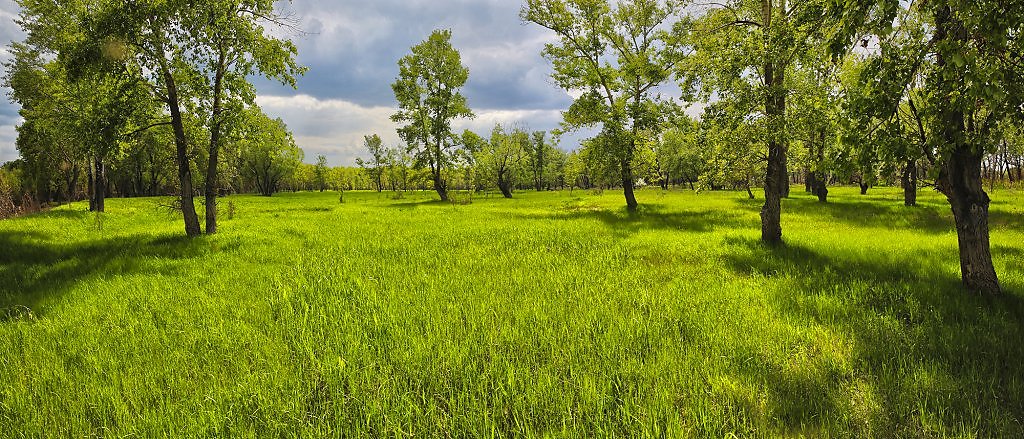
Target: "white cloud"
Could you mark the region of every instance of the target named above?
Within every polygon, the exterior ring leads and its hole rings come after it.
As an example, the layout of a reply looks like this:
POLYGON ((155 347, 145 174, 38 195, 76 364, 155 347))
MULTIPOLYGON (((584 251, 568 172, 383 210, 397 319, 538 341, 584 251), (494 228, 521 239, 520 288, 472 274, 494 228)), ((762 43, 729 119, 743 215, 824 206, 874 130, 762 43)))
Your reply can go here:
MULTIPOLYGON (((402 144, 396 132, 397 126, 389 117, 396 111, 396 107, 376 106, 363 106, 340 99, 320 99, 307 95, 291 96, 259 96, 257 102, 269 116, 281 118, 295 134, 296 141, 306 154, 306 160, 312 162, 318 154, 324 154, 332 165, 354 165, 356 158, 366 155, 363 149, 363 135, 379 134, 386 144, 396 146, 402 144)), ((469 120, 460 120, 453 123, 453 128, 458 131, 469 129, 486 136, 495 124, 520 124, 533 129, 551 130, 561 117, 557 110, 484 110, 476 110, 476 118, 469 120)))

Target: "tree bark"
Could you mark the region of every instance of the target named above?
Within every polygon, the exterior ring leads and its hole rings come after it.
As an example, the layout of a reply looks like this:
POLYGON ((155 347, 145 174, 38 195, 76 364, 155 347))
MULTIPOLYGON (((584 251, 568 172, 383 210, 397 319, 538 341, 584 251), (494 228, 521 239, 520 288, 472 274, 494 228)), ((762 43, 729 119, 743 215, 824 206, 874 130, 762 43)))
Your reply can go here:
POLYGON ((180 104, 176 82, 167 67, 163 66, 162 74, 167 90, 167 101, 171 117, 171 122, 174 134, 176 147, 176 157, 180 187, 180 206, 182 211, 186 235, 191 238, 201 235, 200 226, 194 203, 194 195, 187 140, 180 108, 180 104))
POLYGON ((783 171, 781 157, 784 153, 778 141, 770 141, 768 145, 769 150, 767 175, 765 182, 765 201, 760 214, 762 222, 762 241, 771 244, 777 244, 782 242, 781 212, 781 202, 783 191, 782 179, 779 174, 783 171))
POLYGON ((631 212, 636 212, 638 209, 638 203, 635 196, 635 187, 633 171, 631 165, 630 160, 627 159, 620 162, 622 183, 628 211, 631 212))
POLYGON ((859 183, 860 189, 860 194, 863 195, 867 195, 870 188, 870 185, 864 182, 860 182, 862 183, 859 183))
POLYGON ((902 184, 904 192, 904 202, 905 206, 912 207, 917 205, 917 195, 918 173, 916 161, 911 160, 906 163, 902 177, 902 184))
MULTIPOLYGON (((782 242, 781 212, 781 199, 788 194, 789 181, 786 162, 786 146, 783 138, 777 137, 778 133, 774 133, 767 143, 768 150, 767 167, 765 182, 765 202, 760 213, 762 224, 762 241, 769 244, 778 244, 782 242)), ((783 89, 785 80, 784 67, 776 65, 770 61, 765 64, 764 70, 765 86, 767 90, 765 103, 766 113, 772 122, 780 128, 785 125, 786 103, 786 95, 783 89)), ((767 19, 771 18, 770 4, 765 2, 765 15, 767 19)))
POLYGON ((205 184, 205 212, 206 234, 212 235, 217 233, 217 209, 218 173, 220 142, 222 131, 222 105, 223 81, 226 65, 226 51, 221 47, 218 53, 217 69, 214 80, 212 114, 208 160, 205 184))
POLYGON ((814 195, 816 195, 820 203, 828 203, 828 195, 829 191, 827 187, 827 177, 819 171, 815 173, 815 177, 814 195))
MULTIPOLYGON (((946 196, 952 208, 958 236, 962 281, 967 290, 979 294, 998 295, 1001 291, 991 254, 989 236, 989 212, 990 198, 983 188, 982 171, 983 150, 966 143, 965 114, 953 105, 943 105, 939 110, 942 138, 952 149, 941 169, 937 183, 939 188, 946 196)), ((935 40, 943 44, 951 40, 955 44, 937 45, 945 50, 955 50, 963 46, 966 36, 962 26, 954 26, 951 9, 947 5, 936 9, 935 40)), ((946 79, 940 75, 938 87, 940 91, 951 95, 958 86, 959 81, 946 79)), ((941 48, 935 61, 940 69, 947 67, 945 53, 941 48)), ((941 100, 945 103, 952 104, 952 100, 941 100)))
POLYGON ((505 198, 509 199, 513 198, 510 182, 503 177, 503 173, 499 173, 497 185, 505 198))
POLYGON ((89 212, 96 212, 96 207, 95 200, 96 198, 94 194, 96 190, 96 179, 94 175, 94 167, 92 162, 88 161, 86 164, 87 175, 88 177, 87 194, 89 202, 89 212))
POLYGON ((92 206, 91 211, 98 212, 105 212, 105 204, 106 186, 107 186, 105 165, 101 159, 97 158, 94 162, 94 183, 93 200, 90 205, 92 206))

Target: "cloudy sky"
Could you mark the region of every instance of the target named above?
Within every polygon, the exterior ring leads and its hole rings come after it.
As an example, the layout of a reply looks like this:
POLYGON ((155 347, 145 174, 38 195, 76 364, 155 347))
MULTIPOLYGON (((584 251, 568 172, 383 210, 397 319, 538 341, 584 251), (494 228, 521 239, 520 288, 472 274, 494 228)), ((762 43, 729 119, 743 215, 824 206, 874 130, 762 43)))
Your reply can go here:
MULTIPOLYGON (((453 30, 453 45, 462 53, 464 63, 471 72, 464 92, 477 115, 476 119, 457 124, 458 129, 467 128, 486 134, 496 122, 524 124, 533 130, 550 130, 558 126, 561 111, 571 103, 571 98, 550 81, 550 64, 540 56, 543 45, 554 37, 535 25, 525 25, 517 18, 521 3, 515 0, 294 0, 281 5, 295 13, 307 35, 294 37, 299 49, 299 61, 310 69, 295 90, 266 81, 258 81, 259 103, 269 115, 283 118, 293 131, 299 144, 306 152, 307 161, 314 161, 317 154, 325 154, 333 165, 351 165, 362 153, 362 135, 378 133, 390 144, 397 144, 398 139, 389 117, 395 105, 390 85, 398 74, 397 60, 409 52, 410 47, 425 39, 434 29, 445 28, 453 30)), ((14 126, 19 122, 17 108, 4 99, 0 107, 0 162, 16 158, 14 126)), ((9 42, 23 37, 14 21, 19 11, 13 0, 0 0, 0 42, 9 42)), ((564 138, 562 148, 573 149, 578 141, 577 136, 564 138)))

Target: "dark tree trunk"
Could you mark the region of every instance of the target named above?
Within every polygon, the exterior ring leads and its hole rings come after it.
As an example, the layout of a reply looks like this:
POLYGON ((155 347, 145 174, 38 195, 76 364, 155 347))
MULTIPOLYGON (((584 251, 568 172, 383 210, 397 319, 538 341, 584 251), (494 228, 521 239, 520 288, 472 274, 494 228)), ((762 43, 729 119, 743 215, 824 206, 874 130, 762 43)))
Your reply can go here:
POLYGON ((96 206, 95 201, 96 199, 95 194, 97 185, 96 184, 96 179, 94 173, 94 166, 91 160, 86 165, 88 180, 87 192, 88 192, 87 196, 89 201, 89 212, 96 212, 96 206))
POLYGON ((813 172, 808 169, 805 169, 805 192, 809 194, 813 194, 814 192, 813 188, 814 186, 813 180, 814 176, 813 172))
POLYGON ((437 193, 442 201, 445 202, 449 201, 449 198, 447 188, 441 176, 439 171, 434 171, 433 176, 433 180, 434 188, 437 193))
POLYGON ((622 182, 628 212, 636 212, 638 209, 638 203, 635 196, 635 189, 634 178, 630 160, 624 160, 620 163, 622 182))
POLYGON ((860 189, 860 194, 863 195, 867 195, 870 188, 870 185, 864 182, 859 183, 860 189))
POLYGON ((749 184, 746 187, 746 189, 748 196, 750 200, 755 200, 756 198, 749 184))
MULTIPOLYGON (((760 214, 762 223, 762 241, 769 244, 778 244, 782 242, 781 212, 781 199, 788 194, 789 181, 786 156, 786 146, 783 139, 773 137, 768 140, 768 150, 767 169, 765 181, 765 202, 760 214)), ((784 67, 767 62, 764 69, 765 84, 768 91, 765 104, 767 116, 782 127, 785 122, 786 100, 785 92, 777 88, 783 87, 785 78, 784 67)), ((764 15, 770 17, 770 9, 764 15)))
MULTIPOLYGON (((965 117, 961 109, 953 108, 939 108, 942 139, 953 148, 942 167, 937 183, 939 188, 946 196, 952 209, 957 229, 963 286, 969 291, 981 294, 998 295, 1001 291, 991 254, 989 236, 989 212, 990 198, 983 188, 982 171, 983 149, 973 147, 965 142, 965 117)), ((953 18, 949 6, 937 8, 935 40, 941 43, 948 43, 950 39, 955 44, 947 44, 945 50, 956 50, 963 45, 966 38, 963 28, 952 23, 953 18)), ((942 92, 952 94, 958 86, 959 80, 939 79, 938 89, 942 92)), ((945 53, 941 48, 935 61, 940 69, 947 67, 945 53)))
POLYGON ((168 69, 164 66, 163 76, 167 90, 168 105, 171 116, 171 121, 175 139, 176 149, 176 159, 178 167, 178 175, 180 187, 180 206, 182 211, 186 235, 191 238, 202 234, 194 203, 194 194, 188 149, 187 139, 182 118, 176 82, 168 69))
POLYGON ((781 177, 780 173, 784 172, 782 168, 783 165, 780 158, 784 153, 780 144, 774 140, 768 143, 769 151, 768 166, 765 184, 765 202, 761 211, 762 229, 762 241, 771 244, 782 243, 781 210, 781 202, 783 191, 783 181, 786 177, 781 177))
POLYGON ((510 182, 505 180, 501 174, 499 174, 498 180, 497 184, 504 197, 510 199, 513 197, 510 182))
POLYGON ((828 203, 828 195, 829 191, 827 187, 827 177, 820 172, 815 172, 815 180, 814 195, 816 195, 820 203, 828 203))
POLYGON ((217 233, 217 211, 218 173, 220 142, 222 131, 222 97, 224 70, 227 63, 225 49, 219 48, 217 70, 214 81, 212 115, 208 161, 205 184, 205 212, 206 234, 211 235, 217 233))
POLYGON ((94 163, 94 183, 93 200, 91 204, 92 208, 91 210, 97 212, 105 212, 105 200, 107 188, 106 170, 103 162, 101 159, 97 158, 94 163))
POLYGON ((907 162, 902 177, 902 184, 904 192, 904 205, 910 207, 916 206, 917 200, 917 183, 918 173, 916 161, 912 160, 907 162))
POLYGON ((963 284, 970 291, 982 294, 1000 294, 1000 286, 991 255, 989 236, 989 208, 990 200, 983 188, 980 172, 980 154, 973 153, 964 147, 959 147, 943 170, 940 185, 950 203, 954 216, 958 237, 963 284))
POLYGON ((788 169, 788 159, 787 154, 783 153, 781 159, 781 191, 782 198, 789 198, 791 191, 791 184, 790 177, 788 169))

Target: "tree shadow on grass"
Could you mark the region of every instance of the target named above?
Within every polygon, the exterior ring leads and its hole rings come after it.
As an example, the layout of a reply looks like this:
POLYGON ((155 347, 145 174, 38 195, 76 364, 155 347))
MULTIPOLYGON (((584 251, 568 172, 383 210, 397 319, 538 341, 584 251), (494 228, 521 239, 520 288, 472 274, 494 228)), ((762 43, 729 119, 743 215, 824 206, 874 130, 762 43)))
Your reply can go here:
POLYGON ((37 314, 42 310, 36 309, 41 301, 59 296, 81 281, 100 276, 117 276, 156 271, 169 273, 175 271, 174 267, 160 266, 162 262, 188 259, 210 251, 211 247, 206 238, 188 238, 184 236, 160 235, 122 236, 93 240, 66 243, 39 232, 22 232, 0 231, 0 248, 6 249, 0 255, 0 309, 14 307, 27 307, 37 314))
POLYGON ((786 321, 800 327, 819 326, 844 340, 852 340, 852 373, 828 375, 788 371, 785 363, 768 369, 776 371, 765 378, 763 369, 748 377, 760 381, 774 394, 780 396, 779 421, 792 430, 842 418, 858 436, 873 432, 891 436, 941 436, 976 433, 983 437, 1019 437, 1024 431, 1024 352, 1024 303, 1019 295, 1023 285, 1004 285, 1008 293, 996 298, 972 296, 962 288, 958 274, 949 271, 956 253, 922 252, 911 258, 876 253, 867 258, 838 253, 826 255, 810 248, 791 245, 768 247, 755 240, 729 239, 724 243, 732 249, 725 257, 726 267, 741 275, 765 276, 771 302, 786 321))
POLYGON ((935 234, 950 232, 954 228, 950 210, 928 205, 921 205, 914 207, 908 207, 898 203, 885 203, 870 199, 852 201, 843 199, 820 203, 816 199, 800 197, 786 200, 782 210, 784 216, 788 213, 801 215, 822 216, 854 227, 872 227, 894 229, 910 229, 935 234))
POLYGON ((434 206, 447 206, 451 204, 450 202, 444 201, 437 199, 427 199, 423 200, 417 200, 394 202, 388 202, 381 205, 389 208, 409 210, 415 209, 419 207, 434 206))
POLYGON ((694 232, 710 232, 720 228, 749 228, 758 227, 756 220, 735 213, 717 209, 691 210, 682 211, 670 209, 664 205, 656 204, 642 204, 637 212, 629 212, 625 208, 609 209, 596 206, 568 206, 556 211, 542 212, 531 212, 516 214, 521 218, 529 220, 567 221, 584 220, 597 220, 609 228, 616 236, 627 236, 639 232, 653 230, 668 230, 694 232))

